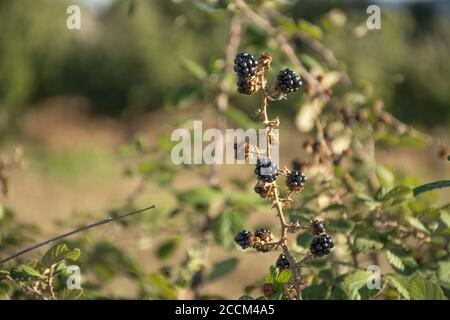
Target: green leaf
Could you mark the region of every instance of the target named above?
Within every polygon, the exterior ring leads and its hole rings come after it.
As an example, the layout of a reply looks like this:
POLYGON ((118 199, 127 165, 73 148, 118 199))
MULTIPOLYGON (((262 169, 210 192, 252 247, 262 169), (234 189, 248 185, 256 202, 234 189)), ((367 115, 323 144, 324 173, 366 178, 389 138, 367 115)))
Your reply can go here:
POLYGON ((414 228, 418 230, 422 231, 428 234, 431 232, 424 226, 420 220, 412 216, 405 216, 405 220, 414 228))
POLYGON ((180 86, 171 91, 167 97, 165 101, 166 107, 176 107, 180 109, 185 107, 195 99, 199 96, 200 88, 196 85, 191 83, 187 83, 180 86))
POLYGON ((450 180, 440 180, 442 181, 437 181, 435 182, 422 185, 413 189, 413 194, 415 197, 420 194, 425 192, 433 190, 439 188, 450 187, 450 180))
POLYGON ((389 185, 384 185, 380 187, 375 194, 374 199, 381 202, 382 201, 383 201, 386 196, 389 192, 393 190, 393 187, 389 185))
POLYGON ((447 300, 440 286, 433 282, 429 280, 416 276, 411 280, 409 290, 410 295, 412 300, 447 300))
POLYGON ((441 210, 440 214, 440 218, 443 223, 448 227, 450 228, 450 212, 448 212, 445 210, 441 210))
POLYGON ((303 289, 302 292, 302 296, 304 300, 323 300, 327 299, 328 293, 328 288, 325 284, 321 284, 319 285, 312 285, 303 289))
POLYGON ((252 297, 248 295, 244 295, 238 298, 240 299, 237 300, 254 300, 253 297, 252 297))
POLYGON ((346 209, 346 206, 342 204, 334 203, 336 204, 332 204, 324 208, 323 211, 342 211, 346 209))
POLYGON ((395 254, 390 250, 386 250, 386 255, 389 262, 393 267, 401 271, 405 270, 405 266, 402 260, 399 256, 395 254))
POLYGON ((378 165, 376 168, 376 174, 380 181, 383 185, 391 185, 394 183, 395 177, 393 173, 386 167, 382 165, 378 165))
POLYGON ((334 288, 330 297, 330 299, 335 300, 361 300, 361 297, 357 289, 356 289, 345 284, 339 284, 334 288))
POLYGON ((390 275, 386 275, 386 277, 388 281, 397 291, 402 297, 409 300, 410 299, 410 295, 408 290, 409 284, 409 278, 396 274, 388 274, 390 275))
POLYGON ((329 225, 336 231, 334 232, 341 233, 348 233, 352 231, 355 225, 353 221, 346 219, 339 219, 337 220, 330 220, 329 225))
POLYGON ((377 240, 361 236, 358 236, 355 240, 354 245, 355 249, 360 252, 365 252, 367 253, 376 250, 382 249, 384 245, 383 243, 377 240))
POLYGON ((44 280, 46 277, 36 270, 30 266, 28 265, 17 265, 19 266, 15 266, 10 270, 10 274, 13 279, 19 282, 30 281, 44 280))
POLYGON ((308 21, 301 19, 298 23, 298 27, 300 31, 304 32, 307 34, 311 37, 320 40, 323 36, 323 34, 321 28, 316 25, 315 25, 308 21))
POLYGON ((213 235, 217 243, 221 244, 224 248, 229 250, 234 248, 234 236, 239 232, 243 230, 244 226, 244 222, 245 212, 237 210, 239 211, 224 211, 217 217, 212 226, 213 235))
POLYGON ((182 60, 182 64, 185 69, 192 75, 198 79, 202 81, 205 80, 208 75, 207 71, 200 65, 191 59, 186 58, 182 60))
POLYGON ((406 186, 398 186, 394 188, 384 196, 382 200, 385 201, 386 201, 393 198, 398 198, 403 196, 410 195, 412 189, 406 186))
POLYGON ((161 259, 165 259, 175 252, 180 243, 180 238, 176 237, 168 240, 162 243, 159 247, 157 251, 157 257, 161 259))
POLYGON ((228 108, 223 113, 223 115, 234 124, 245 130, 252 128, 255 128, 256 125, 254 121, 253 121, 249 118, 248 114, 234 107, 230 107, 228 108))
POLYGON ((80 298, 83 294, 83 289, 72 289, 64 288, 64 289, 61 295, 61 299, 64 300, 76 300, 80 298))
POLYGON ((186 191, 177 193, 177 197, 179 201, 185 204, 191 205, 200 210, 206 210, 209 208, 210 204, 222 198, 222 193, 219 191, 211 188, 205 187, 200 187, 192 189, 186 191))
POLYGON ((67 245, 63 243, 54 246, 49 249, 44 255, 41 260, 41 262, 45 267, 49 267, 61 261, 66 260, 76 261, 79 257, 81 253, 78 248, 72 249, 68 249, 67 245))
POLYGON ((450 261, 439 261, 438 264, 438 269, 437 276, 440 282, 448 284, 450 284, 450 261))
POLYGON ((214 264, 213 269, 210 274, 209 277, 209 281, 214 281, 219 279, 225 276, 233 271, 236 267, 238 263, 238 259, 234 258, 230 258, 225 260, 224 260, 214 264))
POLYGON ((311 242, 313 237, 312 236, 310 233, 303 233, 298 235, 296 240, 298 245, 306 248, 307 246, 308 248, 311 242))
POLYGON ((276 278, 276 282, 283 285, 290 281, 293 277, 293 275, 292 270, 288 269, 289 270, 282 270, 278 275, 276 278))
POLYGON ((176 300, 178 297, 178 292, 175 286, 173 286, 165 276, 159 273, 154 273, 156 274, 149 275, 147 278, 148 282, 160 293, 159 297, 164 299, 171 300, 176 300))

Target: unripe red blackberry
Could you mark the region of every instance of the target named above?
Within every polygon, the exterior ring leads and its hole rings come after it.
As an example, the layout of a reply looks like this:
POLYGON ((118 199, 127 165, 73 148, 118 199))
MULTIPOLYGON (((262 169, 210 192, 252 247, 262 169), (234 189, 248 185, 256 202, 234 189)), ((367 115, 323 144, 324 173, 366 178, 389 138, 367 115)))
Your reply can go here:
POLYGON ((325 229, 322 223, 319 220, 315 220, 311 222, 311 228, 313 235, 317 235, 321 234, 325 232, 325 229))
POLYGON ((301 190, 306 182, 306 177, 302 172, 297 170, 292 170, 286 177, 286 186, 292 191, 297 191, 301 190))
POLYGON ((255 173, 260 181, 266 182, 270 183, 276 180, 279 174, 279 167, 275 164, 274 164, 270 158, 265 157, 261 157, 260 159, 259 157, 256 164, 255 173))
POLYGON ((236 235, 234 239, 236 243, 244 249, 245 249, 251 246, 253 241, 253 235, 250 231, 244 230, 243 230, 236 235))
POLYGON ((330 254, 332 249, 334 246, 334 242, 332 238, 328 235, 326 234, 322 234, 314 237, 310 245, 310 251, 314 256, 318 256, 319 257, 324 256, 330 254))
POLYGON ((263 286, 263 290, 264 296, 268 298, 272 296, 273 292, 273 284, 269 283, 265 283, 263 286))
POLYGON ((285 93, 289 93, 294 92, 298 90, 302 84, 300 77, 296 75, 293 71, 288 68, 285 69, 281 71, 280 71, 277 77, 277 87, 281 92, 285 93))
POLYGON ((276 262, 276 267, 282 270, 287 269, 289 269, 290 265, 290 264, 284 253, 281 253, 278 258, 276 262))

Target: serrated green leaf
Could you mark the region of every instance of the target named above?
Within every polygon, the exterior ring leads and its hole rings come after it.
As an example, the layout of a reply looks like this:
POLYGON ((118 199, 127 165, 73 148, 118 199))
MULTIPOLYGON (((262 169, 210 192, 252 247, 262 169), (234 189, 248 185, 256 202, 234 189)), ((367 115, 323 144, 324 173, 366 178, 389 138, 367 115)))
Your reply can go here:
POLYGON ((14 266, 10 271, 10 276, 15 280, 19 282, 31 281, 42 280, 46 279, 46 277, 36 270, 30 266, 28 265, 17 265, 19 266, 14 266))
POLYGON ((374 250, 379 250, 383 248, 384 244, 380 241, 373 239, 367 238, 362 236, 358 236, 354 241, 354 245, 355 249, 359 252, 370 252, 374 250))
POLYGON ((438 270, 437 274, 439 281, 448 284, 450 284, 450 261, 439 261, 438 264, 438 270))
POLYGON ((330 220, 329 223, 330 227, 336 231, 334 232, 341 233, 348 233, 352 231, 355 225, 353 221, 346 219, 340 219, 336 220, 330 220))
POLYGON ((412 300, 447 300, 440 286, 433 282, 429 280, 422 278, 416 275, 410 282, 409 290, 410 296, 412 300))
POLYGON ((230 258, 225 260, 224 260, 214 264, 213 269, 210 274, 209 277, 209 281, 214 281, 219 279, 227 275, 233 271, 235 269, 238 264, 238 259, 234 258, 230 258))
POLYGON ((276 279, 276 282, 283 285, 290 281, 293 277, 293 275, 292 270, 288 269, 289 270, 283 270, 280 272, 279 273, 276 279))
POLYGON ((50 248, 44 255, 41 260, 42 266, 49 267, 55 264, 64 260, 76 261, 80 257, 81 252, 78 248, 72 249, 68 249, 67 244, 61 243, 50 248))
POLYGON ((330 297, 330 299, 335 300, 361 300, 361 297, 358 291, 358 290, 353 287, 349 287, 348 285, 344 284, 341 283, 334 288, 330 297))
POLYGON ((422 231, 428 234, 431 232, 424 226, 420 220, 412 216, 405 216, 405 220, 414 228, 418 230, 422 231))
POLYGON ((386 255, 388 260, 391 265, 392 266, 397 269, 403 271, 405 268, 405 266, 402 260, 399 256, 395 254, 390 250, 386 250, 386 255))
POLYGON ((440 213, 440 218, 443 223, 448 227, 450 228, 450 212, 449 212, 445 210, 441 210, 440 213))
POLYGON ((332 204, 324 208, 322 211, 342 211, 346 209, 346 206, 342 204, 339 204, 335 203, 337 204, 332 204))
POLYGON ((388 281, 397 291, 402 297, 409 300, 410 299, 410 295, 408 290, 409 284, 409 278, 396 274, 390 274, 386 276, 386 277, 388 281))

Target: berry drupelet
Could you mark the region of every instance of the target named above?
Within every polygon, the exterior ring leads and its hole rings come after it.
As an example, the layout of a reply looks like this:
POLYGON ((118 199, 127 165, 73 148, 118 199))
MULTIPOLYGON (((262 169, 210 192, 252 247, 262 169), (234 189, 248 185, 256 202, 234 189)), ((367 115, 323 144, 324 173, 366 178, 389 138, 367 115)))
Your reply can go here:
POLYGON ((244 230, 243 230, 236 235, 234 239, 236 243, 244 249, 245 249, 251 246, 253 241, 253 235, 250 231, 244 230))
POLYGON ((275 164, 273 163, 271 159, 266 157, 261 157, 263 158, 258 158, 256 165, 255 172, 259 180, 270 183, 276 180, 279 174, 279 167, 275 164))
POLYGON ((303 188, 306 181, 306 177, 305 176, 302 172, 297 170, 292 170, 286 177, 286 184, 289 189, 293 191, 298 191, 302 189, 303 188))
POLYGON ((313 255, 318 257, 330 254, 331 251, 334 246, 334 242, 332 238, 329 235, 325 234, 320 234, 322 235, 315 236, 312 241, 310 246, 310 250, 313 255))
POLYGON ((256 79, 257 78, 251 78, 247 77, 239 76, 237 82, 237 91, 242 94, 245 94, 250 95, 258 91, 258 85, 256 79))
POLYGON ((322 223, 319 220, 315 220, 311 222, 311 228, 313 235, 317 235, 321 234, 325 232, 325 229, 322 223))
POLYGON ((272 234, 269 230, 264 228, 259 228, 261 229, 256 230, 254 236, 262 240, 263 241, 269 241, 273 239, 273 235, 272 234))
POLYGON ((280 269, 288 269, 290 266, 290 264, 284 253, 283 253, 281 254, 280 254, 276 262, 276 267, 280 269))
POLYGON ((256 67, 259 63, 251 54, 244 52, 243 53, 239 53, 236 57, 234 61, 235 65, 234 66, 234 70, 239 76, 244 77, 251 77, 256 75, 256 67))
POLYGON ((294 92, 298 90, 302 84, 300 77, 296 75, 293 71, 288 68, 285 69, 281 71, 280 71, 277 77, 277 86, 281 92, 285 93, 289 93, 294 92))

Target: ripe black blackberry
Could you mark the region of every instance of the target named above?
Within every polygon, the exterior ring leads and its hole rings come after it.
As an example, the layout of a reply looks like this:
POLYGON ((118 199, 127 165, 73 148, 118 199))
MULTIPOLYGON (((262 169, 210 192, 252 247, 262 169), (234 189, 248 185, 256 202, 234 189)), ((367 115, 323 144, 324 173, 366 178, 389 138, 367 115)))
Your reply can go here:
POLYGON ((311 226, 313 235, 317 235, 321 234, 325 232, 325 229, 322 223, 319 220, 315 220, 311 222, 311 226))
POLYGON ((286 184, 288 188, 292 191, 299 190, 303 188, 306 181, 306 177, 302 172, 297 170, 292 170, 286 177, 286 184))
POLYGON ((296 75, 293 71, 288 68, 284 69, 284 70, 280 71, 277 77, 277 86, 280 90, 281 92, 285 93, 289 93, 294 92, 298 90, 302 84, 300 77, 296 75))
POLYGON ((235 65, 234 66, 234 70, 239 76, 246 77, 251 77, 256 75, 256 67, 259 63, 251 54, 244 52, 243 53, 239 53, 236 57, 234 61, 235 65))
POLYGON ((251 246, 252 245, 253 237, 254 237, 252 233, 250 231, 244 230, 243 230, 236 235, 234 239, 236 243, 244 249, 245 249, 251 246))
POLYGON ((283 270, 284 269, 289 269, 290 265, 290 264, 284 253, 280 254, 276 262, 276 267, 283 270))
POLYGON ((313 255, 318 257, 330 254, 331 251, 334 246, 334 242, 332 238, 328 235, 326 234, 322 234, 314 237, 312 241, 310 246, 310 250, 313 255))
POLYGON ((259 180, 270 183, 276 180, 279 174, 279 167, 275 164, 274 164, 270 158, 264 157, 260 157, 262 158, 258 158, 256 165, 255 172, 259 180))

